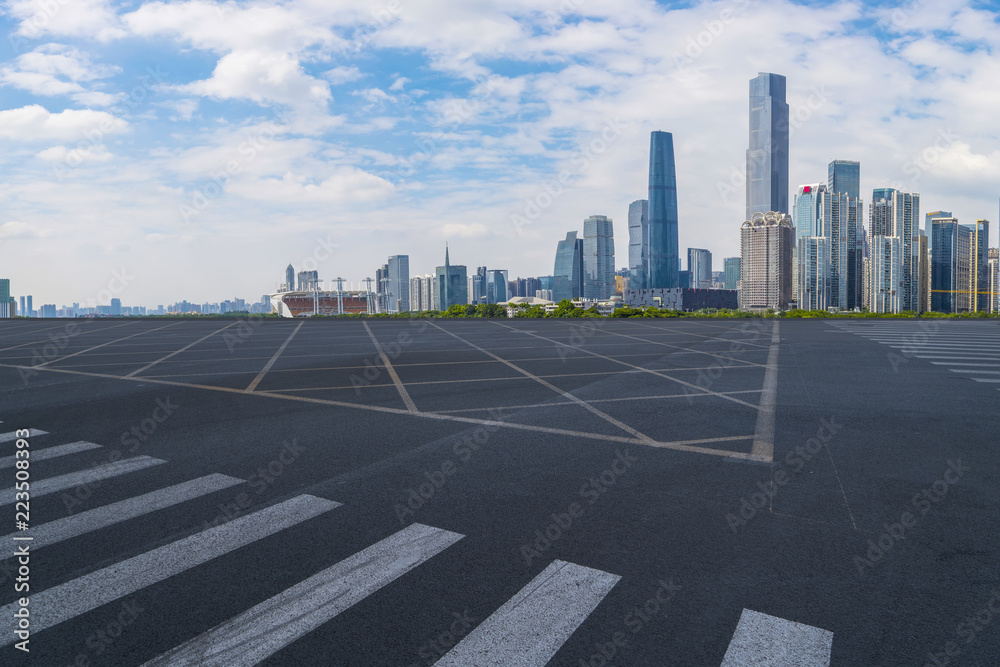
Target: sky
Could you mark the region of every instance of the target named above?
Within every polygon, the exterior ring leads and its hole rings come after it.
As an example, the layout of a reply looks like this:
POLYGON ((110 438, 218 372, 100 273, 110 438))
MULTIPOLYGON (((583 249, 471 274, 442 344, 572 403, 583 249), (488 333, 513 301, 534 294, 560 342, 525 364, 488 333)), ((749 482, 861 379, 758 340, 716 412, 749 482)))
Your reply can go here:
POLYGON ((127 306, 253 298, 275 290, 289 263, 357 287, 393 254, 409 254, 411 275, 434 273, 448 243, 452 263, 509 270, 509 277, 551 275, 556 244, 592 214, 614 218, 616 266, 627 266, 629 202, 647 197, 649 132, 673 132, 677 164, 680 248, 708 248, 719 271, 724 257, 739 255, 739 227, 745 216, 744 162, 748 139, 748 81, 762 71, 786 75, 791 118, 790 199, 798 184, 824 182, 831 159, 859 160, 866 208, 874 187, 921 192, 921 212, 950 210, 961 222, 997 218, 1000 195, 1000 34, 998 2, 919 0, 898 4, 730 0, 687 4, 638 0, 349 0, 144 2, 140 0, 7 0, 0 8, 0 277, 10 278, 12 295, 33 294, 35 303, 85 304, 113 293, 127 306))

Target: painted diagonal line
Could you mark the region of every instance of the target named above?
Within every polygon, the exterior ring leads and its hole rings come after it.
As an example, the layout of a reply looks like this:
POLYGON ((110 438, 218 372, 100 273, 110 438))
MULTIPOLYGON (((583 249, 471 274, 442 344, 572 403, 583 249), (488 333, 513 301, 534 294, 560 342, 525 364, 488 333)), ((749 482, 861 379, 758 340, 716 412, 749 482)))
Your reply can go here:
POLYGON ((285 349, 295 335, 303 325, 304 321, 299 323, 290 334, 260 372, 245 390, 248 393, 253 392, 258 385, 285 349))
MULTIPOLYGON (((634 336, 608 330, 605 330, 605 333, 638 341, 653 345, 663 346, 692 354, 698 354, 705 355, 731 362, 754 366, 762 366, 762 364, 745 360, 738 360, 728 355, 698 350, 691 348, 674 345, 668 343, 657 341, 652 341, 634 336)), ((680 351, 674 354, 681 354, 680 351)))
POLYGON ((156 328, 138 332, 134 334, 110 341, 73 353, 64 356, 41 364, 32 366, 32 368, 39 369, 44 367, 50 364, 60 362, 116 343, 139 336, 148 334, 158 330, 182 324, 184 322, 176 322, 156 328))
MULTIPOLYGON (((85 470, 31 482, 30 491, 33 498, 84 485, 165 463, 163 460, 145 456, 140 456, 98 465, 85 470)), ((16 489, 12 486, 5 489, 0 489, 0 505, 13 503, 15 499, 16 489)))
POLYGON ((228 667, 248 667, 258 664, 282 648, 315 629, 463 538, 460 534, 419 524, 413 524, 405 529, 328 568, 145 664, 149 667, 167 665, 190 665, 228 667))
POLYGON ((382 347, 371 330, 367 322, 361 321, 375 347, 386 369, 409 412, 414 413, 419 412, 415 404, 389 360, 382 347))
POLYGON ((720 667, 744 667, 748 665, 766 665, 770 667, 830 667, 833 633, 819 628, 744 609, 720 667))
POLYGON ((174 356, 183 352, 222 331, 238 324, 241 321, 238 321, 216 330, 189 344, 180 349, 170 353, 165 356, 150 363, 128 374, 124 377, 133 377, 174 356))
MULTIPOLYGON (((657 326, 639 322, 629 322, 631 324, 660 331, 664 331, 671 332, 683 335, 691 335, 713 340, 754 346, 756 347, 767 348, 769 345, 754 342, 723 338, 716 336, 710 336, 705 334, 701 334, 664 327, 657 326)), ((734 328, 737 333, 747 333, 734 328)))
MULTIPOLYGON (((700 393, 716 396, 757 410, 759 406, 719 392, 714 392, 704 387, 675 378, 663 372, 636 365, 583 348, 574 346, 554 339, 548 338, 529 332, 522 332, 528 335, 558 345, 579 351, 583 353, 610 361, 617 364, 632 368, 638 371, 651 374, 690 388, 700 393)), ((490 322, 496 325, 517 331, 514 327, 496 322, 490 322)))
POLYGON ((772 462, 773 458, 777 393, 778 354, 780 341, 778 319, 773 322, 771 345, 768 356, 763 388, 760 399, 754 439, 751 455, 763 461, 772 462))
POLYGON ((446 330, 435 324, 430 324, 458 340, 487 355, 514 370, 546 387, 566 399, 580 406, 609 423, 626 432, 643 442, 648 444, 654 442, 652 438, 625 424, 569 392, 564 391, 541 378, 485 349, 446 330))
MULTIPOLYGON (((82 441, 72 443, 38 450, 31 450, 29 453, 31 462, 40 461, 98 448, 102 447, 94 443, 82 441)), ((13 455, 6 457, 0 458, 0 469, 14 467, 18 457, 13 455)))
POLYGON ((541 667, 548 663, 564 643, 597 606, 621 578, 617 575, 556 560, 435 664, 436 667, 497 666, 541 667))
MULTIPOLYGON (((3 443, 13 441, 19 438, 16 431, 9 432, 0 434, 0 443, 3 443)), ((40 429, 33 429, 29 429, 29 437, 44 435, 49 433, 40 429)))
MULTIPOLYGON (((39 631, 54 626, 187 570, 338 507, 339 503, 303 494, 279 504, 238 518, 54 587, 32 595, 32 628, 39 631)), ((17 623, 13 615, 17 605, 16 601, 0 609, 0 617, 6 619, 8 630, 4 633, 3 646, 17 641, 13 631, 17 623)))
MULTIPOLYGON (((32 536, 31 549, 37 549, 107 527, 217 491, 242 483, 243 480, 219 474, 213 474, 207 476, 86 511, 75 515, 32 527, 30 535, 32 536)), ((1 539, 11 539, 19 533, 13 533, 1 539)))
MULTIPOLYGON (((248 393, 241 389, 144 377, 127 378, 119 375, 55 368, 45 368, 47 372, 130 381, 181 387, 264 398, 286 400, 321 405, 437 420, 558 435, 607 442, 618 442, 630 444, 646 445, 650 443, 632 437, 618 436, 512 422, 468 417, 432 412, 422 412, 410 413, 405 409, 302 396, 265 391, 248 393)), ((702 453, 731 458, 755 460, 749 453, 718 450, 706 450, 702 453)), ((672 448, 675 443, 665 442, 653 442, 652 446, 672 448)), ((22 368, 22 366, 0 363, 0 367, 22 368)), ((716 395, 716 392, 701 392, 707 395, 716 395)), ((756 410, 757 405, 745 403, 756 410)))
MULTIPOLYGON (((88 328, 88 330, 79 332, 73 335, 74 338, 80 336, 92 333, 98 333, 109 329, 136 324, 136 322, 127 322, 97 329, 92 329, 88 328)), ((0 352, 4 352, 10 350, 17 349, 31 345, 46 344, 54 342, 52 338, 37 340, 0 349, 0 352)))

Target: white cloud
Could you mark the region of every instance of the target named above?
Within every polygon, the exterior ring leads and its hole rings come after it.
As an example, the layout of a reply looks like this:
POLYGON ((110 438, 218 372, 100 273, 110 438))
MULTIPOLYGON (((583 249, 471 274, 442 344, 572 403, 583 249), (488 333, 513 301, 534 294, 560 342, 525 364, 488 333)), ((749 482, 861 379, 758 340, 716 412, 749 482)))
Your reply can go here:
POLYGON ((59 113, 52 113, 39 105, 31 105, 19 108, 0 111, 0 139, 13 141, 83 140, 87 133, 97 136, 123 132, 129 127, 126 122, 106 112, 87 110, 65 110, 59 113))
POLYGON ((323 181, 317 182, 303 175, 298 175, 288 172, 280 179, 268 179, 235 181, 229 186, 228 191, 250 199, 266 200, 271 202, 294 203, 307 205, 315 203, 352 203, 377 201, 390 196, 394 188, 390 183, 379 177, 354 167, 340 167, 330 176, 323 181))
POLYGON ((35 157, 47 162, 59 163, 74 166, 86 162, 102 162, 110 160, 113 156, 104 145, 98 145, 71 149, 61 145, 38 152, 35 157))
POLYGON ((339 85, 358 80, 366 76, 357 66, 338 66, 324 73, 323 76, 334 85, 339 85))
POLYGON ((121 67, 92 63, 89 55, 75 48, 59 44, 47 44, 37 47, 34 51, 20 55, 11 64, 0 69, 0 84, 13 86, 41 96, 55 96, 68 95, 78 102, 88 106, 109 106, 119 99, 118 95, 87 89, 82 84, 113 76, 121 71, 121 67))
POLYGON ((47 35, 94 38, 102 42, 106 42, 126 35, 122 28, 117 14, 111 4, 110 0, 54 0, 50 2, 40 2, 36 0, 7 0, 7 12, 21 23, 11 41, 16 46, 23 44, 23 40, 37 39, 47 35))
POLYGON ((37 228, 35 225, 23 223, 18 221, 10 221, 0 225, 0 239, 38 239, 50 237, 52 235, 51 231, 37 228))

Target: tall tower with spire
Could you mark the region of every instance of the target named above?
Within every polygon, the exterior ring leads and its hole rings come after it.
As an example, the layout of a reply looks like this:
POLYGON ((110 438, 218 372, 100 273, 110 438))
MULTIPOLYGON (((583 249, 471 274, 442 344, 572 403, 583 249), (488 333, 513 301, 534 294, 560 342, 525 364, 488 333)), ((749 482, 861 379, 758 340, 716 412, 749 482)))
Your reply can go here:
POLYGON ((451 266, 449 249, 446 243, 445 265, 436 268, 435 280, 437 285, 438 302, 436 306, 438 310, 446 310, 453 305, 459 304, 464 305, 468 303, 467 267, 463 265, 451 266))

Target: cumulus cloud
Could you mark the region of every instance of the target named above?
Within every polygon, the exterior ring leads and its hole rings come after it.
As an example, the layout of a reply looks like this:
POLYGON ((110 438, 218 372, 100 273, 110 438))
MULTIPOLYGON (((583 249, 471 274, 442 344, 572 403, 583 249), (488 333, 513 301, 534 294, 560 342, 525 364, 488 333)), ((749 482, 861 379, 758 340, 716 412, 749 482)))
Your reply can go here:
POLYGON ((102 135, 124 132, 128 126, 126 122, 106 112, 90 110, 76 110, 68 109, 58 113, 52 113, 40 105, 31 105, 19 108, 0 111, 0 139, 26 142, 52 140, 82 140, 88 132, 102 135))
POLYGON ((32 52, 21 54, 12 63, 0 69, 0 84, 16 87, 41 96, 69 95, 79 103, 90 106, 109 106, 119 99, 117 95, 87 89, 82 84, 113 76, 121 71, 120 67, 92 62, 89 55, 73 47, 54 43, 39 46, 32 52))

